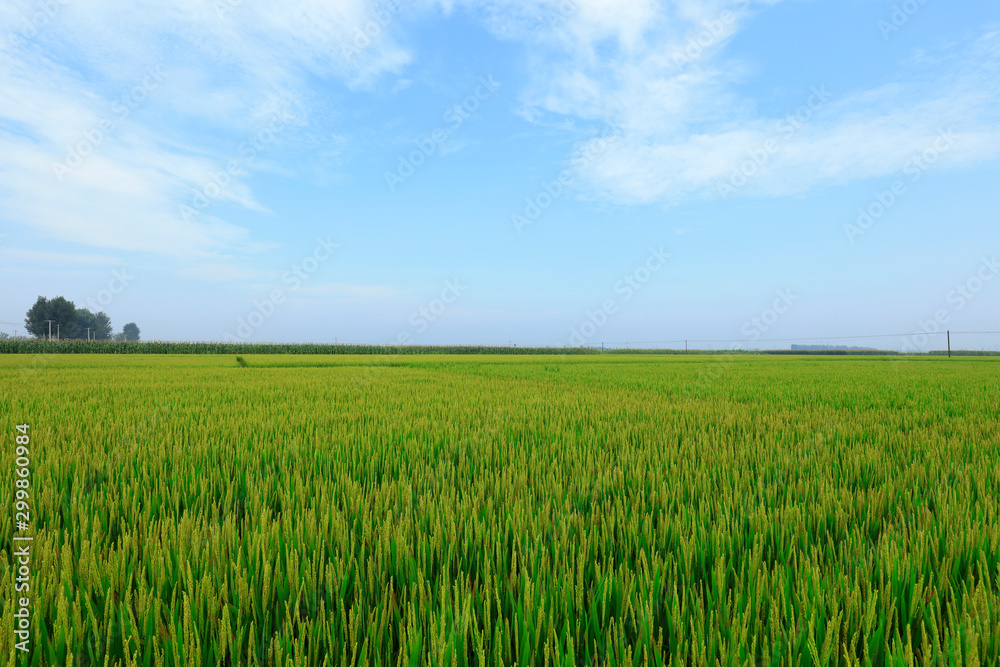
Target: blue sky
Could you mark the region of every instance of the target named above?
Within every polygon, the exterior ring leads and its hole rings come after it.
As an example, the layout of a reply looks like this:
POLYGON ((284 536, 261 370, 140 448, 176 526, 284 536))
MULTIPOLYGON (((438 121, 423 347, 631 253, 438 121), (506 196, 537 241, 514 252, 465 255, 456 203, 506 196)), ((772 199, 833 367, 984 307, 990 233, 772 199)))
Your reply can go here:
MULTIPOLYGON (((1000 330, 1000 280, 995 280, 1000 202, 1000 5, 984 1, 821 1, 401 0, 395 3, 295 0, 277 5, 249 0, 113 3, 106 0, 12 0, 0 7, 0 328, 12 334, 37 296, 61 296, 109 313, 116 328, 135 320, 146 339, 553 345, 699 340, 695 347, 786 347, 792 340, 924 350, 944 347, 941 337, 839 340, 867 334, 1000 330)), ((1000 349, 1000 336, 956 336, 959 347, 1000 349)))

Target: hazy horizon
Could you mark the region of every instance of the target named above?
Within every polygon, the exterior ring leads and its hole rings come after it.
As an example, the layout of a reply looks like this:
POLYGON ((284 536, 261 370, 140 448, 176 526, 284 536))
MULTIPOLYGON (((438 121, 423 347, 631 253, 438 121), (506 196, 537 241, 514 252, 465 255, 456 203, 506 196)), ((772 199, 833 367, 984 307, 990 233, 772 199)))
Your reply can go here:
MULTIPOLYGON (((599 346, 603 343, 728 340, 744 348, 818 344, 941 351, 946 340, 839 338, 928 331, 997 331, 1000 300, 997 223, 1000 200, 1000 6, 988 2, 754 1, 735 2, 566 0, 288 2, 277 8, 240 0, 122 6, 102 0, 12 0, 0 12, 0 332, 13 334, 38 296, 61 297, 109 314, 116 329, 136 321, 144 339, 445 345, 599 346)), ((1000 334, 952 336, 954 349, 1000 349, 1000 334)))

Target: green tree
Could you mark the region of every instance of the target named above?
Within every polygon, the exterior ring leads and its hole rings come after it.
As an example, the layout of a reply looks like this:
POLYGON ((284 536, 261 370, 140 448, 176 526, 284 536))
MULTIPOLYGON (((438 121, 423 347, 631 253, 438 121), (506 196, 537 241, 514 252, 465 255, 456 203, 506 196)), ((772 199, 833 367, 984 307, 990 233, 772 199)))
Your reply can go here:
POLYGON ((101 311, 94 315, 96 328, 95 337, 96 340, 107 340, 111 338, 113 332, 112 325, 110 318, 105 312, 101 311))
POLYGON ((39 338, 47 338, 50 330, 49 322, 51 319, 51 332, 53 337, 59 334, 61 338, 73 338, 76 334, 76 309, 73 303, 60 296, 50 300, 39 296, 35 304, 26 312, 25 327, 30 334, 39 338))
POLYGON ((93 313, 87 309, 76 309, 76 329, 78 334, 77 338, 85 339, 92 334, 96 327, 93 313))
POLYGON ((134 323, 129 323, 123 326, 122 337, 128 341, 140 341, 140 328, 134 323))
POLYGON ((90 339, 95 340, 106 340, 111 337, 112 329, 111 322, 109 316, 103 312, 93 313, 87 309, 77 309, 76 314, 76 328, 77 338, 86 339, 88 335, 88 327, 90 339))
POLYGON ((46 298, 39 296, 34 305, 27 311, 25 319, 25 325, 29 334, 38 337, 46 337, 48 330, 48 323, 49 303, 46 298))

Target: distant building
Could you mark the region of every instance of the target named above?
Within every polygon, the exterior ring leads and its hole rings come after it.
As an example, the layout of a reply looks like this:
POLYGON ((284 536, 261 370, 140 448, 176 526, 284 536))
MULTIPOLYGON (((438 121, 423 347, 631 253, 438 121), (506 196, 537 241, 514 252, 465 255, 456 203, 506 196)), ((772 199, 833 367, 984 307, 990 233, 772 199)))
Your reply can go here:
POLYGON ((791 344, 791 350, 796 351, 817 351, 840 350, 867 351, 877 351, 877 348, 863 347, 834 346, 828 345, 805 345, 791 344))

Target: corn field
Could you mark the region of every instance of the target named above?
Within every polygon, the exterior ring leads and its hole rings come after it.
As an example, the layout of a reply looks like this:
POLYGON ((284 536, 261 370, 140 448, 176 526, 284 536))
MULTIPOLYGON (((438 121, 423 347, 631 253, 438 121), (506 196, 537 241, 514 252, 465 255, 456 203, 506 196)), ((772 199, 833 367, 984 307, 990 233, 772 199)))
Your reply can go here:
POLYGON ((761 666, 1000 665, 1000 362, 989 359, 621 355, 505 356, 245 355, 238 362, 230 355, 0 355, 0 431, 6 434, 3 463, 14 479, 16 424, 30 424, 31 641, 28 653, 15 649, 15 519, 15 485, 3 484, 0 649, 10 665, 355 665, 464 667, 610 665, 761 666))
POLYGON ((349 344, 218 342, 136 341, 114 341, 54 340, 20 338, 16 339, 0 339, 0 354, 34 354, 38 355, 69 354, 293 354, 329 355, 338 354, 356 355, 361 354, 395 355, 430 354, 487 354, 492 355, 523 354, 598 354, 598 350, 583 347, 569 348, 531 348, 504 346, 440 346, 349 344))

